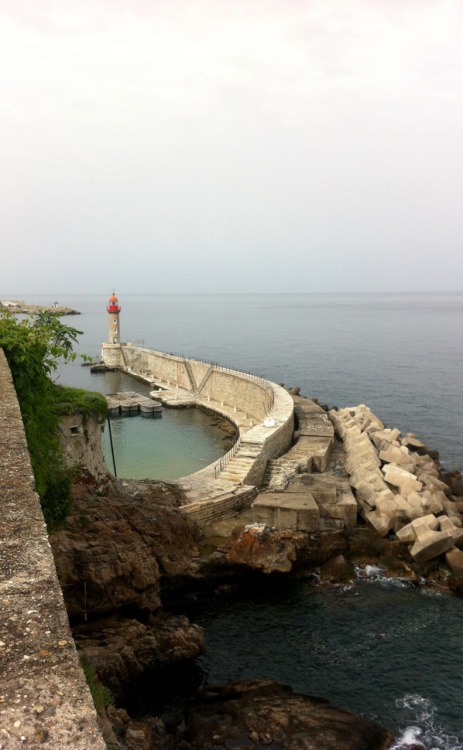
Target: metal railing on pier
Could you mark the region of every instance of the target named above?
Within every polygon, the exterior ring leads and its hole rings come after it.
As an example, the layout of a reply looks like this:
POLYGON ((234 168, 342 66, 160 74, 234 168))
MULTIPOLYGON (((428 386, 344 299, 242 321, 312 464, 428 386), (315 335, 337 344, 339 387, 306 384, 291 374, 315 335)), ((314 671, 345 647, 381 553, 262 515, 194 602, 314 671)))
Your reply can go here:
POLYGON ((236 442, 229 451, 225 454, 219 460, 214 466, 214 475, 216 479, 229 463, 239 450, 241 443, 241 438, 239 437, 236 442))
MULTIPOLYGON (((266 392, 267 396, 264 406, 267 415, 274 405, 274 392, 272 383, 268 380, 260 376, 241 370, 226 367, 221 365, 217 362, 195 357, 188 357, 170 352, 160 352, 136 346, 140 352, 153 353, 175 358, 179 361, 185 363, 186 361, 199 363, 214 368, 214 370, 236 377, 244 378, 254 383, 266 392)), ((140 355, 134 357, 132 367, 136 367, 142 372, 149 372, 147 357, 140 353, 140 355)))

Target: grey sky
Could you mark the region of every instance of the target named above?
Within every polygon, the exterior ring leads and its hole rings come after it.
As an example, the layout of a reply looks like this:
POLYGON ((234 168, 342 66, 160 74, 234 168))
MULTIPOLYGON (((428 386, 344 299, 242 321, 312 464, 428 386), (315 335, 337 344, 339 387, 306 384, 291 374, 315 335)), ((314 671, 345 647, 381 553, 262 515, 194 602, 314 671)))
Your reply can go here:
POLYGON ((0 294, 87 292, 233 292, 463 290, 463 43, 463 2, 455 0, 109 0, 0 0, 0 107, 2 252, 0 294))

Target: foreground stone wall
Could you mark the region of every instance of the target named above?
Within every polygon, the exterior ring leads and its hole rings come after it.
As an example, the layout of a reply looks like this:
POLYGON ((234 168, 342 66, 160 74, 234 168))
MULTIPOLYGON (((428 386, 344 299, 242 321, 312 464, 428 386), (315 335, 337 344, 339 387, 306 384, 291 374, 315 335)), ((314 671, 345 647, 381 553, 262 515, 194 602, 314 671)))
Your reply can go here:
POLYGON ((0 748, 39 747, 55 750, 71 747, 75 750, 105 750, 106 746, 98 728, 97 717, 72 637, 38 496, 34 490, 34 482, 20 410, 6 358, 0 348, 0 493, 2 500, 2 513, 0 519, 0 587, 2 614, 0 625, 0 660, 2 679, 0 694, 0 748))

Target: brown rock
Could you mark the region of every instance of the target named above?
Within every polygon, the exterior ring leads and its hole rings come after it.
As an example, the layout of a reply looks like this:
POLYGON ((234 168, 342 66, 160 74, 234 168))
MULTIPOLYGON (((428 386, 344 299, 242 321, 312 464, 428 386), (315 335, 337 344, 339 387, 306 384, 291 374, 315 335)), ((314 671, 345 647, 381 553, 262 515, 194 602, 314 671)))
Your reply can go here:
POLYGON ((444 482, 450 489, 451 494, 455 496, 463 496, 463 476, 461 472, 457 470, 453 470, 455 471, 446 472, 442 475, 442 479, 444 482))
POLYGON ((105 615, 127 606, 152 613, 160 607, 160 576, 176 577, 192 572, 192 556, 196 553, 200 532, 195 522, 177 509, 183 495, 175 486, 162 483, 150 483, 143 487, 143 491, 124 492, 111 482, 103 496, 96 496, 91 486, 76 485, 73 490, 73 507, 64 527, 50 537, 57 570, 69 615, 75 620, 83 619, 88 616, 105 615))
POLYGON ((193 659, 202 652, 203 632, 202 627, 190 623, 186 617, 160 614, 150 617, 147 625, 134 619, 120 618, 113 618, 80 625, 73 629, 74 639, 79 650, 94 667, 100 680, 118 698, 128 695, 146 672, 162 668, 173 663, 193 659))
POLYGON ((286 529, 280 531, 257 525, 244 527, 234 538, 227 555, 229 562, 246 566, 266 573, 291 571, 297 559, 298 550, 304 547, 307 543, 307 533, 286 529))
POLYGON ((390 542, 380 537, 374 529, 369 526, 359 527, 344 532, 348 540, 349 552, 349 557, 355 561, 361 563, 368 563, 385 554, 390 547, 390 542))
POLYGON ((447 566, 448 566, 452 574, 449 580, 449 587, 458 592, 463 592, 463 552, 455 547, 446 552, 445 558, 447 566))
POLYGON ((355 574, 353 566, 350 562, 347 561, 343 555, 338 555, 322 565, 320 569, 320 575, 322 582, 339 583, 351 581, 355 579, 355 574))
POLYGON ((317 567, 333 557, 346 551, 347 547, 346 539, 342 530, 313 533, 308 533, 289 529, 278 530, 260 526, 236 527, 229 542, 226 558, 227 562, 267 573, 278 572, 290 572, 300 567, 311 568, 317 567))
POLYGON ((295 694, 287 687, 265 680, 251 680, 222 687, 211 687, 201 692, 193 703, 187 719, 186 734, 191 750, 209 750, 225 748, 271 748, 277 750, 384 750, 392 745, 393 737, 387 730, 354 714, 335 707, 325 700, 295 694))

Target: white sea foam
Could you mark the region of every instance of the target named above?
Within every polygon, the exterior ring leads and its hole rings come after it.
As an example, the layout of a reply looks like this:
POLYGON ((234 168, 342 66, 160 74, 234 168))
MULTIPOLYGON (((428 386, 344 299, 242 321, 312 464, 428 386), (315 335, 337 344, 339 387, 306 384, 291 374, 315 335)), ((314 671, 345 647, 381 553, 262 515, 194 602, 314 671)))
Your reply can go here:
POLYGON ((355 567, 355 571, 357 578, 362 579, 377 580, 385 577, 384 569, 378 566, 372 565, 367 565, 363 567, 355 567))
POLYGON ((393 576, 387 575, 384 569, 378 566, 369 564, 363 567, 355 567, 355 571, 357 579, 372 582, 378 582, 385 586, 400 588, 405 588, 410 585, 409 581, 393 576))
POLYGON ((413 726, 409 726, 403 732, 398 739, 397 743, 392 746, 391 750, 398 750, 413 744, 419 741, 421 742, 421 738, 423 733, 419 727, 413 726))
POLYGON ((397 708, 406 715, 411 722, 402 732, 392 750, 401 750, 416 743, 421 743, 428 750, 463 750, 463 739, 456 736, 446 731, 444 727, 440 726, 437 720, 437 708, 431 701, 417 694, 408 694, 396 701, 397 708))

